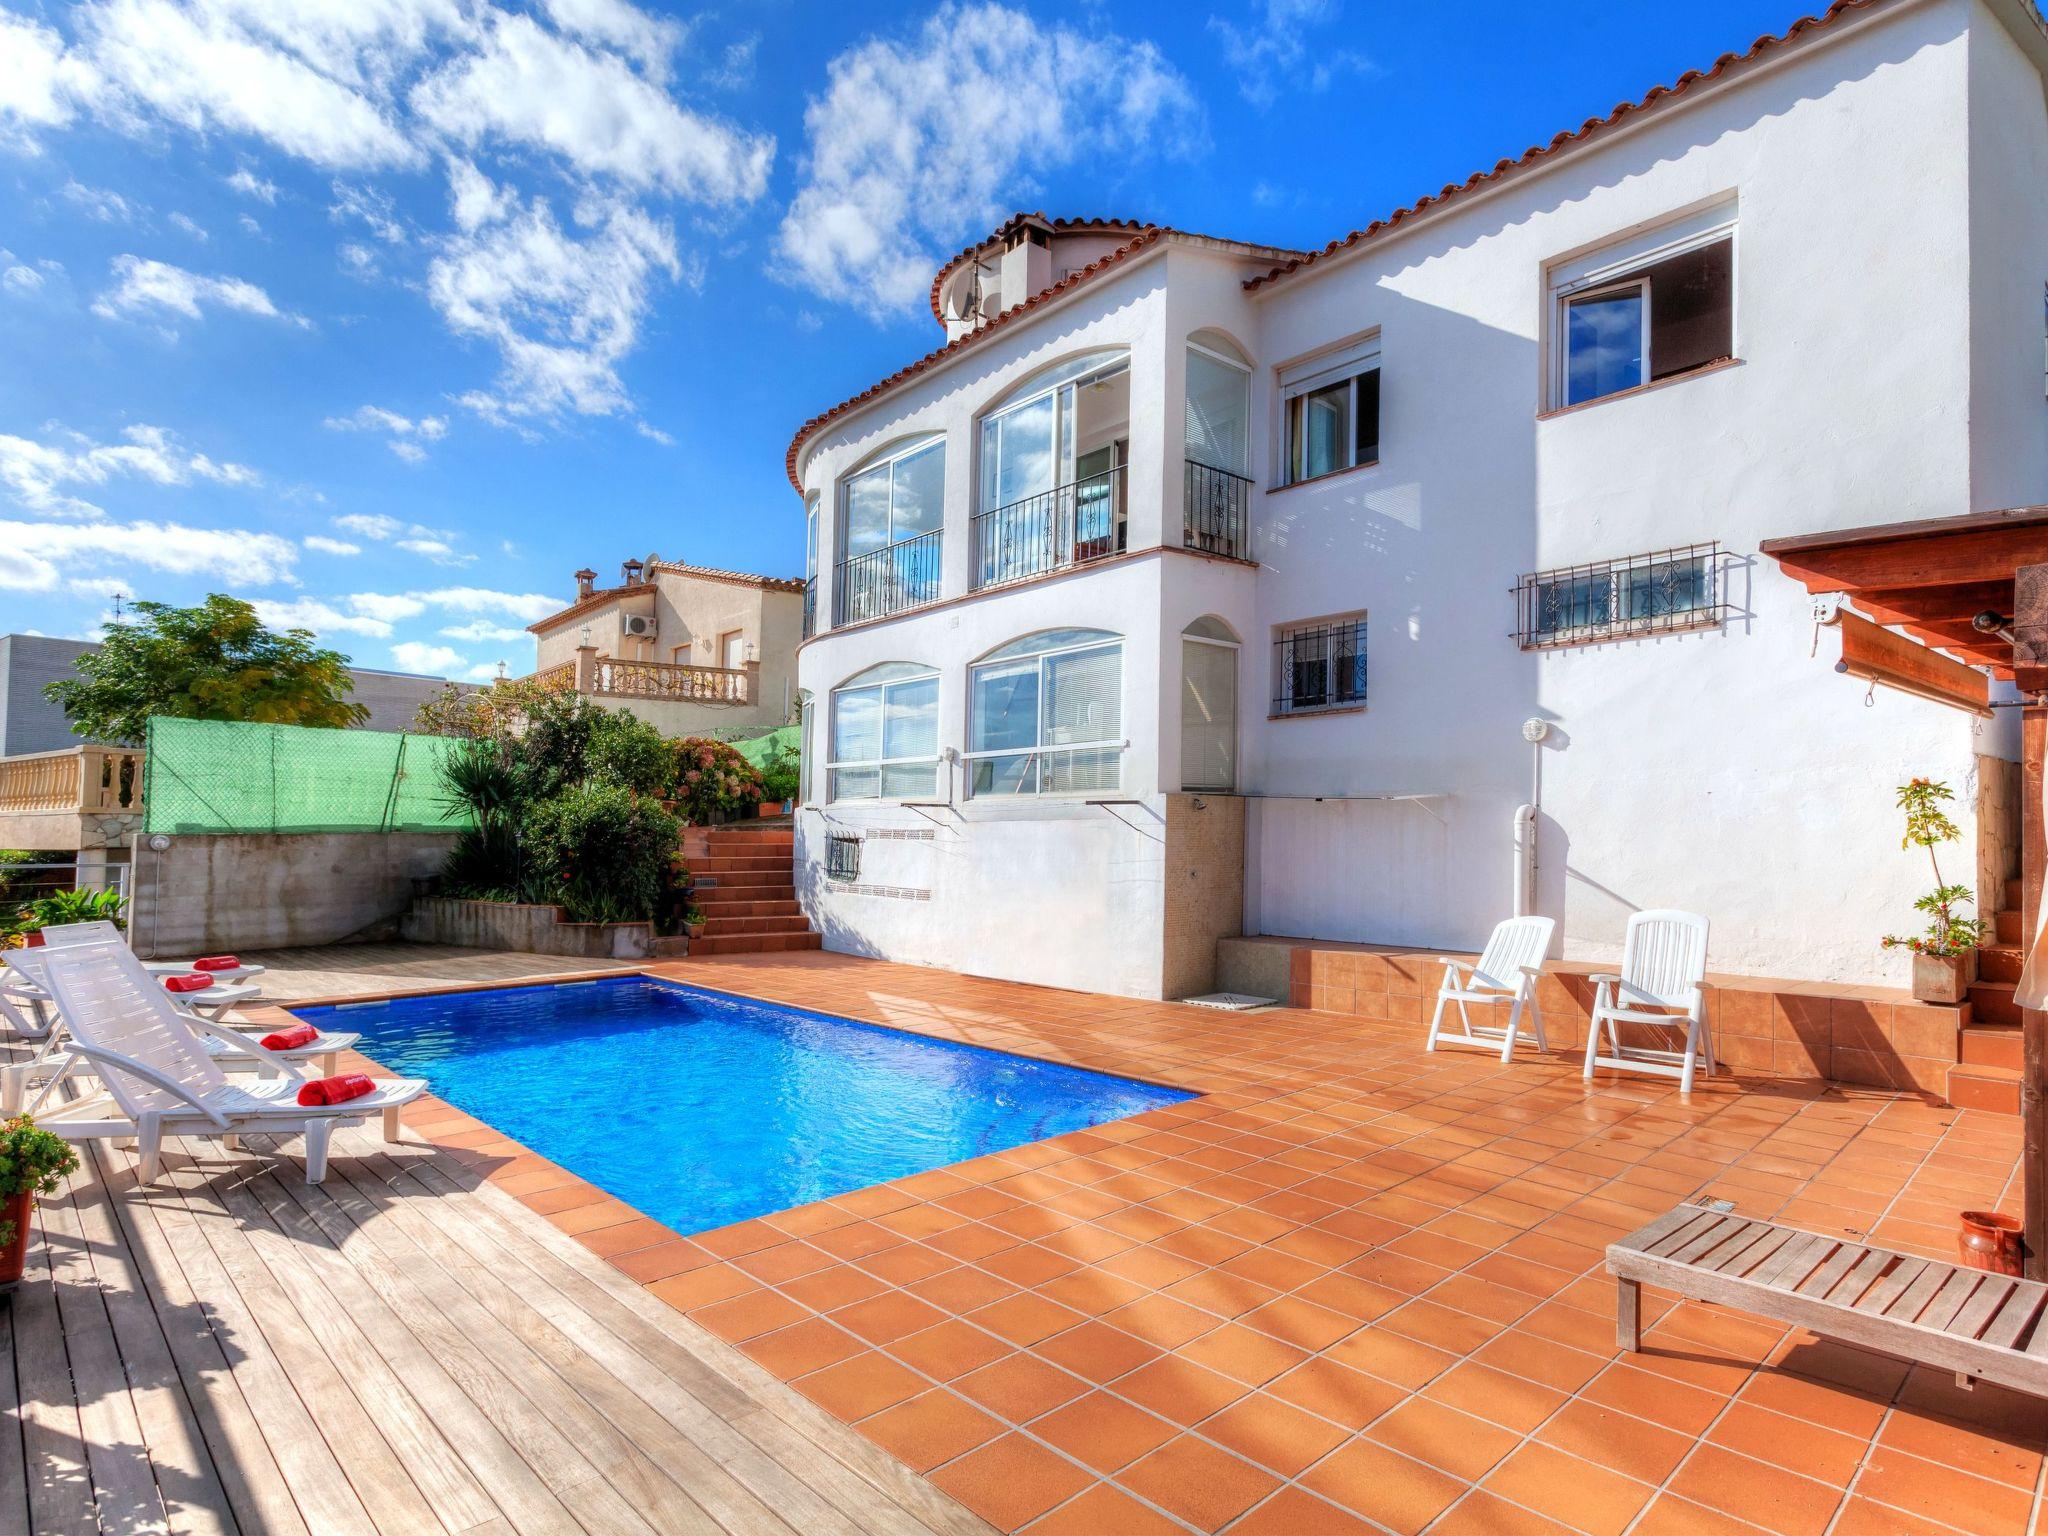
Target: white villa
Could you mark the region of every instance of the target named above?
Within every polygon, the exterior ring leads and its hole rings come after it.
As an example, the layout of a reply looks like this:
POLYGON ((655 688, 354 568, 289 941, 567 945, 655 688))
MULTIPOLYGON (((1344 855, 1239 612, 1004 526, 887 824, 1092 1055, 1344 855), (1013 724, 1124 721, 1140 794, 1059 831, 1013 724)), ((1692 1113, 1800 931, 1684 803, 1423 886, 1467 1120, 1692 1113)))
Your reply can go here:
POLYGON ((798 824, 799 888, 828 948, 1149 998, 1207 990, 1217 939, 1238 933, 1472 948, 1511 910, 1557 917, 1563 959, 1612 958, 1632 910, 1679 906, 1711 917, 1715 971, 1822 981, 1898 981, 1905 963, 1877 939, 1915 926, 1925 855, 1901 853, 1893 788, 1916 775, 1953 785, 1987 915, 2012 868, 2017 710, 1977 710, 1836 677, 1810 595, 1758 549, 1765 539, 2048 502, 2043 326, 2048 263, 2048 38, 2025 0, 1845 0, 1811 21, 1309 253, 1119 220, 1018 215, 937 272, 931 306, 946 345, 801 427, 787 461, 807 509, 815 631, 798 655, 811 776, 798 824))

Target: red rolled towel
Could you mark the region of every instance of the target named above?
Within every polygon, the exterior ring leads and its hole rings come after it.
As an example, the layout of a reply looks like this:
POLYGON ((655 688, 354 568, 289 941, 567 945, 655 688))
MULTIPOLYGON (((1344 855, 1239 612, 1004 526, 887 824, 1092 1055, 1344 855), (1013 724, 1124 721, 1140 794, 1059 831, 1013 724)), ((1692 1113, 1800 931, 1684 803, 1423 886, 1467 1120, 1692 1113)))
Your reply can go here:
POLYGON ((337 1105, 375 1092, 376 1084, 372 1078, 363 1073, 349 1073, 330 1077, 310 1080, 303 1084, 298 1093, 298 1103, 303 1106, 337 1105))
POLYGON ((300 1024, 293 1027, 266 1035, 259 1041, 262 1047, 272 1051, 291 1050, 310 1044, 318 1038, 320 1032, 314 1025, 300 1024))
POLYGON ((165 976, 161 981, 167 991, 180 994, 191 993, 207 989, 213 985, 212 977, 195 974, 165 976))
POLYGON ((206 972, 233 971, 241 968, 241 962, 234 955, 203 956, 192 962, 193 971, 206 972))

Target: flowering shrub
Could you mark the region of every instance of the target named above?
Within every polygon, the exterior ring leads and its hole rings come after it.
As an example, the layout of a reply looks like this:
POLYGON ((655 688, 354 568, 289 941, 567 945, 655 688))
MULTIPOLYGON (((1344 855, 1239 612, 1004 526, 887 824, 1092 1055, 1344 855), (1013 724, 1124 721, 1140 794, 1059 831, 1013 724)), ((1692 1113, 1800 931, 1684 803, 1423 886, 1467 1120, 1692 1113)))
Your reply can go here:
POLYGON ((671 803, 687 825, 708 825, 738 814, 748 814, 767 794, 760 772, 729 744, 706 738, 690 738, 674 743, 674 777, 670 791, 671 803))
POLYGON ((583 784, 526 808, 521 825, 522 894, 530 901, 561 906, 575 922, 660 921, 663 905, 675 881, 675 859, 680 830, 676 821, 659 803, 618 785, 583 784))

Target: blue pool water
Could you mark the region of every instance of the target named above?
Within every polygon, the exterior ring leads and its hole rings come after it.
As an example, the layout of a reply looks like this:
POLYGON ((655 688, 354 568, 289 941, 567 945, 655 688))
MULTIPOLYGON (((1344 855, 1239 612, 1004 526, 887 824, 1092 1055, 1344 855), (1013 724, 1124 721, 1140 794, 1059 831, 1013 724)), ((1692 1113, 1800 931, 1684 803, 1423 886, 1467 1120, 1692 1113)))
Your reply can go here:
POLYGON ((428 1077, 437 1095, 681 1233, 704 1230, 1189 1099, 1186 1092, 775 1005, 746 1001, 639 976, 592 982, 416 997, 374 1004, 295 1009, 305 1021, 364 1033, 363 1051, 395 1072, 428 1077))

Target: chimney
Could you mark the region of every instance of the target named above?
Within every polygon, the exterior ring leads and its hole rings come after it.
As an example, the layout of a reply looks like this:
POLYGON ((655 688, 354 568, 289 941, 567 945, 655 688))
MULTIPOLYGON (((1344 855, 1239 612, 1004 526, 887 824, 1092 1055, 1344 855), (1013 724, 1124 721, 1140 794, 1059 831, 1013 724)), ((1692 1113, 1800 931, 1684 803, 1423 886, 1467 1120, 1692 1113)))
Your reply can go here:
POLYGON ((1051 229, 1043 220, 1030 216, 1015 221, 1015 227, 1006 235, 1000 262, 1001 303, 1005 310, 1014 308, 1051 285, 1051 229))
POLYGON ((576 597, 579 602, 590 597, 594 594, 595 571, 585 568, 573 573, 576 584, 576 597))
POLYGON ((643 567, 642 562, 636 559, 629 559, 622 563, 622 584, 629 587, 640 584, 643 567))

